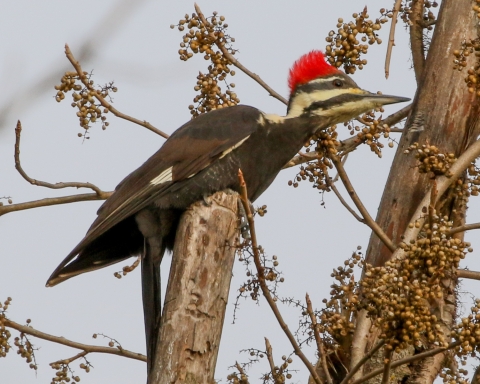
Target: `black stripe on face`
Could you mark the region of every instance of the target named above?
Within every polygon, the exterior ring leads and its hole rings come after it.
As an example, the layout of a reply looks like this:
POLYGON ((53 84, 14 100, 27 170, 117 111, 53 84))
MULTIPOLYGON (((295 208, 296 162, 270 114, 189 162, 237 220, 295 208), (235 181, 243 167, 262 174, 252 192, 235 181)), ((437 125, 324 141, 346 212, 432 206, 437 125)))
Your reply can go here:
POLYGON ((304 109, 304 114, 309 114, 314 111, 320 111, 324 110, 333 109, 332 107, 338 107, 345 104, 352 102, 358 102, 366 97, 365 95, 359 94, 346 93, 331 98, 323 101, 317 101, 313 103, 308 107, 304 109))
POLYGON ((338 73, 340 74, 331 75, 327 77, 314 79, 308 83, 298 86, 295 91, 294 95, 301 92, 310 93, 317 91, 338 89, 339 90, 344 89, 355 88, 359 88, 357 84, 349 77, 342 73, 338 73))

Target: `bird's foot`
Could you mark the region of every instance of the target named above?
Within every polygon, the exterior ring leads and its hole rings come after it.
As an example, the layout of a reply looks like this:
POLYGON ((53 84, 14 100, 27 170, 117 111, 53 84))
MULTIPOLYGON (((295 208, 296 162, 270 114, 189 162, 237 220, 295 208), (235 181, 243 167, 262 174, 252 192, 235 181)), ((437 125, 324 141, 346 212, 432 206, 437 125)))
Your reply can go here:
POLYGON ((243 239, 248 240, 251 238, 250 231, 250 227, 248 221, 247 214, 240 199, 238 199, 238 204, 239 224, 239 229, 243 238, 243 239))

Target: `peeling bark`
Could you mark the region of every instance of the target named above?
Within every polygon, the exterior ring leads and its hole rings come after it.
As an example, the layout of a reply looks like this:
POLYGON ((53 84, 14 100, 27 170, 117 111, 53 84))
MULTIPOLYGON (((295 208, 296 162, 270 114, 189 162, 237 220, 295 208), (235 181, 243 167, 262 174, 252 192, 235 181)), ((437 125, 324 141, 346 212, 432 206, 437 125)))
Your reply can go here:
POLYGON ((153 384, 180 383, 214 383, 214 375, 231 278, 236 246, 238 241, 237 195, 220 192, 206 199, 208 206, 203 201, 195 203, 183 214, 178 228, 162 319, 162 325, 158 339, 157 352, 149 382, 153 384))

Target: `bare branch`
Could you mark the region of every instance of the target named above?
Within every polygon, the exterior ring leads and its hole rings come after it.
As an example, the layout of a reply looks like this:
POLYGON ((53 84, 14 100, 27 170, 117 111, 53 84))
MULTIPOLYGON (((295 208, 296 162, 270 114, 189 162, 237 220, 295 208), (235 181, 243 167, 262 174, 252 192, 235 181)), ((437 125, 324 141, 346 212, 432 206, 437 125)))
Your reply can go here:
POLYGON ((294 336, 285 322, 267 286, 264 272, 264 268, 261 263, 255 228, 255 223, 248 199, 247 188, 242 172, 239 168, 238 174, 241 191, 241 201, 247 215, 251 237, 251 241, 253 253, 254 263, 257 270, 258 279, 262 292, 277 320, 279 324, 289 340, 293 348, 295 353, 305 365, 316 384, 323 384, 314 367, 301 350, 294 336))
MULTIPOLYGON (((280 101, 286 105, 288 104, 288 101, 282 96, 275 91, 262 80, 258 75, 254 73, 249 70, 243 65, 226 49, 224 45, 216 43, 217 47, 221 50, 222 54, 235 66, 255 81, 261 86, 273 97, 280 101)), ((195 3, 194 6, 197 14, 203 23, 207 25, 207 21, 205 17, 197 3, 195 3)))
POLYGON ((13 328, 23 333, 58 344, 81 350, 87 353, 98 353, 111 354, 146 362, 146 356, 142 354, 126 350, 120 347, 105 347, 85 344, 72 341, 63 337, 54 336, 37 330, 29 326, 25 326, 17 323, 9 319, 5 318, 2 321, 5 327, 13 328))
POLYGON ((332 154, 331 158, 344 185, 351 198, 360 212, 363 217, 365 222, 373 231, 391 252, 394 252, 396 248, 392 241, 383 231, 378 224, 374 221, 361 201, 352 185, 340 160, 337 156, 333 155, 332 154))
POLYGON ((411 23, 410 28, 410 42, 412 54, 412 60, 417 84, 419 83, 425 67, 425 50, 423 36, 423 28, 424 0, 413 0, 411 7, 411 13, 408 15, 411 23))
POLYGON ((385 348, 385 361, 383 371, 382 384, 389 384, 390 372, 391 366, 392 360, 391 362, 392 356, 392 350, 385 348))
POLYGON ((447 232, 447 236, 450 235, 452 235, 459 232, 463 232, 469 230, 476 229, 480 229, 480 223, 471 223, 473 224, 468 224, 456 227, 451 229, 447 232))
POLYGON ((391 55, 393 46, 394 44, 395 28, 397 23, 397 19, 402 0, 396 0, 393 11, 393 15, 392 18, 390 31, 388 43, 385 64, 385 76, 388 80, 389 75, 389 71, 391 55))
POLYGON ((365 220, 356 213, 348 204, 343 198, 333 182, 329 186, 335 194, 345 208, 360 222, 364 224, 366 224, 365 220))
POLYGON ((317 324, 317 320, 315 315, 313 311, 312 304, 309 296, 307 292, 306 296, 307 312, 310 318, 312 323, 312 327, 317 346, 318 355, 321 362, 324 373, 328 384, 332 384, 333 383, 328 367, 326 359, 326 354, 323 341, 321 338, 319 330, 317 324))
POLYGON ((59 360, 52 363, 50 363, 50 365, 63 364, 67 365, 78 359, 86 356, 89 352, 85 351, 83 351, 70 358, 64 359, 59 360))
POLYGON ((372 356, 385 344, 385 340, 380 340, 368 353, 364 355, 362 359, 355 365, 345 377, 340 384, 348 384, 349 381, 355 374, 372 356))
POLYGON ((65 204, 77 202, 87 201, 104 200, 110 196, 114 192, 103 192, 102 197, 95 193, 83 194, 67 196, 42 199, 28 202, 15 204, 7 205, 0 206, 0 216, 12 212, 25 210, 34 208, 65 204))
POLYGON ((28 182, 33 185, 40 186, 53 189, 58 189, 74 187, 75 188, 87 188, 91 189, 96 192, 99 197, 104 199, 106 198, 105 193, 96 186, 90 183, 76 182, 62 182, 53 184, 46 182, 34 179, 29 177, 23 169, 21 165, 20 158, 20 143, 22 127, 20 121, 18 121, 15 130, 16 135, 14 156, 15 160, 15 167, 22 177, 28 182))
POLYGON ((480 272, 476 271, 472 271, 464 269, 458 269, 456 272, 456 273, 459 278, 463 278, 476 280, 480 280, 480 272))
MULTIPOLYGON (((116 109, 100 95, 97 93, 94 94, 95 98, 99 101, 102 106, 111 112, 116 116, 123 119, 134 123, 144 127, 157 134, 165 138, 169 138, 169 135, 158 129, 151 124, 146 121, 142 121, 133 117, 127 115, 120 112, 116 109)), ((68 45, 66 43, 65 48, 65 52, 66 56, 76 71, 80 79, 86 88, 90 90, 95 90, 89 82, 87 76, 82 69, 80 63, 76 60, 71 51, 68 45)))
POLYGON ((20 145, 22 126, 19 120, 15 129, 16 137, 14 151, 15 167, 22 177, 28 182, 33 185, 54 189, 73 188, 87 188, 91 189, 96 193, 83 194, 60 197, 48 198, 22 203, 6 205, 0 205, 0 216, 1 216, 7 213, 40 207, 70 203, 74 202, 98 200, 105 200, 114 192, 105 192, 93 184, 80 182, 62 182, 53 184, 35 179, 29 177, 22 167, 20 159, 20 145))
MULTIPOLYGON (((418 354, 399 360, 395 361, 390 364, 392 369, 397 367, 403 365, 430 357, 454 348, 460 345, 462 341, 456 341, 451 343, 446 347, 442 347, 438 348, 418 354)), ((384 368, 379 368, 363 376, 359 379, 350 384, 360 384, 384 372, 384 368)))

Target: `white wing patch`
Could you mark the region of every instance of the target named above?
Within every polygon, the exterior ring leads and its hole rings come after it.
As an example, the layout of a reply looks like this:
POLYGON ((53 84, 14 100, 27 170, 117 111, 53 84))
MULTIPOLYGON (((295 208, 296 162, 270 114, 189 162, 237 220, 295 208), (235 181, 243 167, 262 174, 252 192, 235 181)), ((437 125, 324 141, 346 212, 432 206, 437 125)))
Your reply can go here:
POLYGON ((170 167, 161 173, 161 174, 150 181, 150 184, 154 185, 158 185, 169 181, 172 181, 172 167, 170 167))
POLYGON ((222 152, 221 156, 218 158, 221 159, 244 143, 250 136, 250 135, 246 137, 233 146, 222 152))

